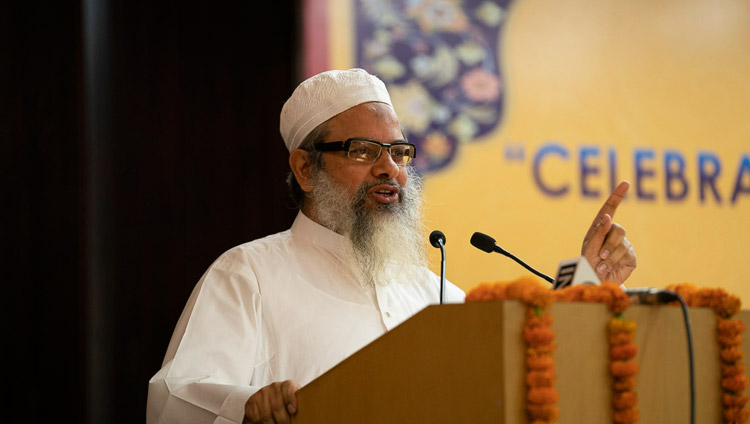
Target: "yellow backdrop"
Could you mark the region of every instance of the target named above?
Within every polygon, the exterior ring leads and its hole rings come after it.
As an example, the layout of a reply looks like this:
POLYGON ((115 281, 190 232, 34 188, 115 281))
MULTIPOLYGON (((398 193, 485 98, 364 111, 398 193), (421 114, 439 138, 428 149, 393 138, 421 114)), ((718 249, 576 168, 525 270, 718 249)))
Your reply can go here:
MULTIPOLYGON (((638 256, 638 267, 626 285, 658 287, 686 281, 701 286, 721 286, 750 302, 749 254, 750 222, 750 2, 721 0, 516 0, 506 11, 499 49, 504 85, 504 114, 501 125, 489 134, 462 145, 451 165, 425 176, 426 216, 429 229, 440 229, 447 235, 448 278, 466 290, 483 281, 509 280, 527 272, 508 258, 481 252, 468 243, 475 230, 495 237, 500 245, 553 278, 559 261, 579 255, 582 238, 616 180, 629 179, 632 188, 614 218, 625 227, 638 256)), ((353 5, 349 0, 329 0, 329 68, 344 69, 356 65, 351 14, 353 5)), ((439 272, 439 251, 430 248, 435 272, 439 272)))

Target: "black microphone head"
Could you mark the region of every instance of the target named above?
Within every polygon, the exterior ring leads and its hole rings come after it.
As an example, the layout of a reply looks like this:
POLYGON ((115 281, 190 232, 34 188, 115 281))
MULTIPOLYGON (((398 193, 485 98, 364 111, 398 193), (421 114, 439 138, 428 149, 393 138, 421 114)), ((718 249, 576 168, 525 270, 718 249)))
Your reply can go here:
POLYGON ((475 232, 472 236, 470 241, 473 246, 488 253, 492 253, 496 248, 496 244, 495 239, 483 233, 475 232))
POLYGON ((432 231, 429 237, 430 242, 434 247, 439 248, 442 243, 443 247, 446 243, 446 239, 445 236, 442 232, 438 230, 433 230, 435 231, 432 231))

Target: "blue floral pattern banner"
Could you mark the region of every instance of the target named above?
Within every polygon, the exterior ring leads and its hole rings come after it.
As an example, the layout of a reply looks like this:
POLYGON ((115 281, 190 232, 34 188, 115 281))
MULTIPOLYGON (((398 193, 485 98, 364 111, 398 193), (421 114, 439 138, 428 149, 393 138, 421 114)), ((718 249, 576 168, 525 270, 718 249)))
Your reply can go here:
POLYGON ((387 85, 396 111, 409 141, 417 145, 417 157, 413 163, 421 174, 442 168, 450 164, 461 145, 489 132, 499 125, 502 113, 504 88, 498 56, 499 35, 505 21, 509 0, 490 1, 483 0, 356 0, 356 53, 357 66, 379 76, 387 85))

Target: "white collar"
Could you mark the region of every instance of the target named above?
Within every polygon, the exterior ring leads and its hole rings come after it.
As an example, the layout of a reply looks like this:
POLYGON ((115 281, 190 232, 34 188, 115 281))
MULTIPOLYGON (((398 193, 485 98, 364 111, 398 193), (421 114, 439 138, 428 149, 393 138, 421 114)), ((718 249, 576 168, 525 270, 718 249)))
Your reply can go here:
POLYGON ((333 231, 323 226, 312 220, 301 211, 299 211, 291 228, 291 232, 294 237, 298 237, 303 240, 338 254, 347 256, 348 246, 348 241, 344 236, 333 231))

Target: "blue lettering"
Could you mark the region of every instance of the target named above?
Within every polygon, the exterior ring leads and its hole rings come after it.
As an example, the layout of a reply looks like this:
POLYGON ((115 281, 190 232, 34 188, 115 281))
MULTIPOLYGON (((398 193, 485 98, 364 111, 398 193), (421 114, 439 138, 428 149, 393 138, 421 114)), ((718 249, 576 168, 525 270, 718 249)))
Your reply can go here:
POLYGON ((587 162, 587 157, 592 156, 596 157, 599 156, 599 149, 596 147, 582 147, 579 152, 580 162, 580 177, 581 193, 583 197, 589 197, 598 198, 600 194, 598 190, 590 189, 587 184, 587 177, 590 175, 599 175, 599 167, 593 166, 589 166, 587 162))
POLYGON ((738 171, 736 180, 733 192, 731 202, 733 205, 736 202, 737 198, 740 193, 746 194, 750 194, 750 156, 746 154, 743 155, 740 163, 740 167, 738 171), (745 184, 742 184, 744 180, 745 184), (749 178, 744 178, 746 176, 749 178))
POLYGON ((610 146, 609 153, 609 168, 610 188, 609 193, 613 192, 619 182, 617 178, 617 163, 616 161, 617 157, 616 150, 610 146))
POLYGON ((686 197, 688 190, 688 183, 684 175, 685 167, 685 160, 681 153, 677 151, 666 151, 664 158, 665 181, 666 197, 668 201, 678 201, 682 200, 686 197), (674 190, 674 185, 678 185, 678 189, 674 190))
POLYGON ((699 185, 699 197, 701 202, 705 204, 706 193, 706 186, 709 186, 717 203, 721 204, 721 199, 718 191, 716 187, 716 180, 721 172, 721 165, 718 157, 713 152, 699 152, 698 157, 699 185), (711 168, 708 167, 712 164, 711 168))
POLYGON ((655 193, 645 191, 642 185, 643 181, 654 176, 654 170, 650 168, 645 168, 643 162, 654 158, 654 154, 653 150, 639 150, 641 149, 635 151, 634 155, 635 169, 635 178, 636 194, 639 199, 650 200, 655 200, 655 193))
POLYGON ((533 165, 533 171, 534 179, 538 187, 546 194, 550 196, 561 196, 566 194, 569 190, 569 186, 564 184, 558 188, 551 187, 542 181, 541 172, 541 162, 544 157, 551 154, 555 154, 567 160, 568 158, 568 152, 564 147, 558 144, 551 143, 542 147, 537 153, 534 158, 533 165))

